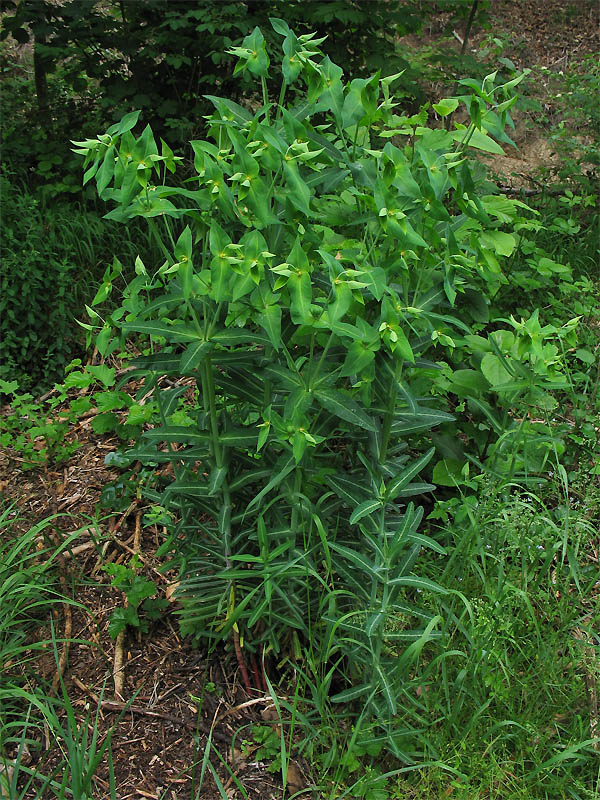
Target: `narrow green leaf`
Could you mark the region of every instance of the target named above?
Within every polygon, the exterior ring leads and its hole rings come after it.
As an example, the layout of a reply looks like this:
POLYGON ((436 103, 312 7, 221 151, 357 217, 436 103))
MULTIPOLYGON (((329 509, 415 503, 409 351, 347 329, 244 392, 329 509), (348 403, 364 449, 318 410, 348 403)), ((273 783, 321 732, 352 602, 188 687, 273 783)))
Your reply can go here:
POLYGON ((207 484, 191 480, 184 480, 180 481, 175 481, 167 486, 164 493, 168 498, 171 495, 182 495, 192 497, 209 497, 210 493, 207 484))
POLYGON ((406 497, 411 497, 421 495, 427 492, 435 491, 436 486, 432 484, 423 482, 417 482, 415 483, 410 483, 398 492, 397 497, 403 498, 406 497))
POLYGON ((407 538, 423 547, 430 549, 443 555, 447 554, 446 549, 433 539, 430 537, 417 533, 410 533, 407 538))
POLYGON ((194 431, 189 428, 182 426, 164 426, 159 428, 155 428, 144 432, 142 435, 147 440, 154 441, 175 442, 197 444, 209 442, 210 438, 209 434, 205 432, 194 431))
POLYGON ((351 397, 350 395, 342 392, 331 389, 320 389, 314 393, 319 403, 328 411, 343 420, 364 429, 372 431, 376 431, 377 427, 375 423, 351 397))
POLYGON ((212 335, 211 340, 220 344, 228 346, 232 346, 251 343, 251 344, 266 345, 270 344, 269 338, 257 331, 254 331, 243 328, 228 328, 212 335))
POLYGON ((293 420, 296 415, 304 415, 308 410, 312 404, 313 400, 313 394, 306 390, 303 385, 291 391, 287 399, 284 408, 284 418, 287 420, 293 420))
POLYGON ((111 145, 106 151, 101 165, 96 174, 96 182, 98 194, 102 197, 104 191, 112 179, 113 177, 115 166, 115 161, 114 146, 111 145))
POLYGON ((219 440, 222 445, 229 447, 236 447, 245 449, 249 449, 256 446, 256 444, 258 437, 258 433, 251 429, 241 428, 236 428, 231 430, 224 432, 219 435, 219 440))
POLYGON ((327 483, 334 491, 345 503, 353 508, 365 501, 370 493, 367 489, 361 486, 356 478, 348 478, 341 476, 334 476, 330 475, 325 478, 327 483))
POLYGON ((367 367, 371 364, 375 357, 375 352, 360 341, 355 341, 349 346, 340 374, 343 378, 353 375, 359 375, 367 367))
POLYGON ((392 715, 396 715, 397 707, 396 700, 393 691, 392 684, 379 663, 376 663, 375 670, 379 679, 380 685, 389 711, 392 715))
POLYGON ((298 270, 298 272, 292 272, 288 279, 287 286, 289 290, 291 300, 290 313, 295 324, 305 324, 311 322, 311 316, 310 311, 312 296, 312 286, 310 276, 308 271, 302 271, 298 270))
POLYGON ((187 225, 179 237, 175 246, 174 253, 176 261, 186 263, 192 261, 192 236, 190 227, 187 225))
POLYGON ((403 470, 391 481, 387 487, 385 496, 386 502, 391 502, 400 492, 427 464, 433 456, 436 449, 432 447, 426 453, 403 470))
POLYGON ((214 467, 211 471, 208 484, 208 494, 213 495, 220 489, 227 475, 227 467, 223 466, 224 467, 214 467))
POLYGON ((269 339, 275 350, 279 350, 281 346, 281 330, 282 310, 279 305, 267 305, 257 314, 256 321, 265 331, 268 335, 269 339))
POLYGON ((182 373, 186 373, 197 368, 200 363, 208 353, 212 350, 213 346, 211 342, 203 341, 199 341, 188 346, 186 350, 182 354, 180 358, 179 367, 182 373))
POLYGON ((394 436, 399 436, 411 433, 415 433, 429 430, 438 425, 456 420, 453 416, 444 412, 436 412, 429 414, 419 414, 411 415, 407 414, 397 415, 392 423, 391 432, 394 436))
POLYGON ((385 621, 387 615, 380 611, 371 615, 367 621, 365 627, 365 632, 369 637, 380 628, 385 621))
POLYGON ((250 511, 259 504, 262 500, 270 491, 278 486, 284 479, 288 475, 294 470, 296 465, 293 457, 290 458, 283 455, 274 466, 274 474, 272 478, 268 483, 253 499, 247 506, 246 512, 250 511))
POLYGON ((360 697, 372 692, 372 685, 365 683, 346 689, 341 692, 336 694, 330 698, 333 703, 347 703, 360 697))
POLYGON ((181 356, 177 353, 170 353, 161 352, 133 359, 128 363, 140 370, 145 370, 157 372, 164 374, 176 373, 180 373, 180 362, 181 356))
POLYGON ((361 553, 336 542, 330 542, 330 548, 359 568, 364 577, 368 575, 379 580, 380 573, 374 563, 361 553))
POLYGON ((381 509, 382 505, 381 501, 378 499, 371 499, 363 502, 355 509, 350 517, 350 524, 355 524, 361 520, 362 518, 375 512, 376 511, 381 509))
POLYGON ((203 340, 203 334, 190 326, 180 325, 170 325, 152 320, 148 321, 136 320, 131 322, 127 322, 122 325, 122 328, 125 333, 144 333, 151 336, 160 336, 167 339, 175 341, 192 341, 203 340))
POLYGON ((388 585, 406 586, 417 589, 436 592, 444 595, 448 594, 448 590, 431 580, 424 578, 409 575, 392 579, 388 583, 388 585))
POLYGON ((288 196, 290 201, 294 207, 307 217, 310 217, 311 213, 310 206, 311 192, 309 187, 305 182, 300 175, 298 165, 294 162, 290 162, 284 161, 283 164, 286 181, 289 191, 288 196))

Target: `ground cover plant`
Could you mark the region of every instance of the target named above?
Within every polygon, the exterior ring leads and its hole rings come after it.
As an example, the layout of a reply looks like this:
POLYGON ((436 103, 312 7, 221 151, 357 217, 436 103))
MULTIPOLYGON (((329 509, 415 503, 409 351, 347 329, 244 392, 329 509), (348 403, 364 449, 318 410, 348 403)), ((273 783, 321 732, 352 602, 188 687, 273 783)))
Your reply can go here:
MULTIPOLYGON (((134 114, 75 148, 85 153, 87 187, 95 184, 121 230, 147 229, 156 254, 127 259, 118 248, 88 308, 90 337, 104 365, 75 365, 47 402, 22 397, 14 385, 2 383, 18 413, 8 437, 49 476, 67 453, 44 409, 60 409, 63 427, 82 414, 96 437, 117 433, 126 443, 106 461, 124 473, 102 493, 102 505, 119 508, 118 526, 134 508, 138 542, 141 518, 154 535, 162 568, 180 571, 175 607, 182 633, 214 653, 230 652, 251 703, 268 701, 271 713, 231 736, 232 754, 221 755, 216 727, 198 740, 192 795, 225 797, 234 782, 242 797, 253 796, 240 782, 240 762, 269 761, 285 792, 325 797, 592 798, 598 789, 597 640, 598 398, 593 374, 597 354, 596 285, 597 245, 586 184, 559 197, 497 191, 476 155, 496 154, 506 139, 518 76, 513 70, 465 81, 430 111, 402 113, 402 76, 350 79, 325 58, 315 37, 299 38, 279 19, 268 38, 283 37, 283 64, 257 31, 230 54, 258 91, 240 105, 212 95, 207 140, 193 140, 194 164, 181 159, 134 114)), ((123 561, 104 565, 114 598, 106 632, 141 643, 155 634, 160 575, 134 547, 123 561)), ((76 737, 103 724, 89 715, 76 732, 67 693, 52 725, 77 764, 84 764, 88 743, 76 737)), ((31 797, 24 770, 13 782, 31 797)), ((190 700, 201 710, 209 685, 190 700)), ((51 776, 46 791, 60 797, 61 787, 51 776)), ((116 792, 113 780, 95 785, 116 792)))

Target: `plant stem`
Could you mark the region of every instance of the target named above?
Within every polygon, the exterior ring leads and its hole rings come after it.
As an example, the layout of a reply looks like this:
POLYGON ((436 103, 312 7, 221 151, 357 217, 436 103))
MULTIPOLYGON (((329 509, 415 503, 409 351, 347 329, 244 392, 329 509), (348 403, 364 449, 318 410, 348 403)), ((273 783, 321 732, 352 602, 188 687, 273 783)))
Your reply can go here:
POLYGON ((223 465, 221 446, 219 439, 218 423, 215 399, 214 385, 211 359, 208 355, 204 360, 203 365, 203 390, 205 389, 205 393, 203 392, 203 397, 205 404, 205 409, 209 414, 211 438, 211 447, 216 467, 220 469, 223 465))
POLYGON ((463 56, 466 50, 469 37, 472 25, 477 9, 479 0, 474 0, 470 12, 466 26, 461 49, 461 57, 463 56))
POLYGON ((154 220, 150 218, 148 221, 149 228, 151 233, 158 245, 161 251, 169 264, 170 265, 174 263, 173 258, 166 247, 159 232, 156 224, 154 220))
POLYGON ((270 123, 270 118, 269 103, 268 90, 265 76, 261 76, 261 83, 263 99, 263 104, 265 108, 265 119, 268 125, 270 123))
POLYGON ((388 400, 388 405, 384 416, 382 432, 382 438, 379 459, 379 464, 384 464, 387 454, 396 402, 397 394, 397 385, 401 375, 402 369, 402 364, 398 372, 398 362, 396 362, 394 368, 394 379, 388 400))
POLYGON ((324 360, 331 344, 333 340, 334 335, 332 331, 329 337, 324 348, 315 373, 311 377, 310 386, 313 387, 319 374, 324 360))
POLYGON ((297 465, 294 472, 294 501, 292 506, 291 521, 291 528, 295 543, 298 524, 298 504, 297 500, 302 484, 302 471, 301 466, 297 465))
POLYGON ((275 121, 277 122, 281 116, 281 112, 286 91, 287 87, 287 82, 284 80, 282 83, 279 97, 278 104, 275 121))

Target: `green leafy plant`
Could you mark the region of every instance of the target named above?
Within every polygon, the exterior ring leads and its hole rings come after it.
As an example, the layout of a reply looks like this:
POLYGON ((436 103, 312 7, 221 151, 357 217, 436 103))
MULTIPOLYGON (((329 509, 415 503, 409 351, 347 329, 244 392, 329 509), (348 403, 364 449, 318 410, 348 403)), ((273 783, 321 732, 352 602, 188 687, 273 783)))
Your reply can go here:
POLYGON ((549 79, 549 103, 554 112, 551 121, 552 125, 550 139, 560 157, 560 165, 556 171, 560 180, 594 196, 600 162, 598 155, 598 146, 600 142, 600 116, 594 99, 600 89, 600 68, 596 59, 592 54, 570 65, 568 72, 548 73, 542 77, 549 79))
POLYGON ((60 463, 68 460, 80 445, 76 440, 70 442, 65 439, 71 423, 83 412, 92 407, 89 401, 74 401, 69 410, 59 417, 53 413, 61 399, 57 396, 47 403, 35 400, 30 393, 19 393, 17 381, 6 382, 0 379, 0 392, 9 399, 9 407, 0 420, 0 444, 4 447, 9 447, 24 457, 22 464, 24 470, 52 462, 60 463))
POLYGON ((2 241, 0 252, 3 263, 0 281, 0 362, 0 375, 5 378, 16 378, 24 388, 59 376, 73 353, 74 345, 72 327, 69 323, 69 289, 73 281, 73 263, 66 255, 52 252, 44 242, 43 226, 36 219, 38 212, 35 199, 18 194, 2 176, 0 180, 4 204, 2 241))
POLYGON ((141 563, 137 557, 133 556, 128 565, 116 564, 107 564, 101 568, 112 577, 111 585, 120 590, 126 595, 127 603, 122 607, 118 607, 112 612, 109 622, 109 634, 115 640, 119 633, 129 626, 144 632, 148 631, 149 621, 158 619, 169 604, 168 599, 155 597, 157 590, 156 584, 140 575, 139 570, 141 563))
MULTIPOLYGON (((471 330, 489 323, 492 300, 506 280, 501 263, 515 251, 514 225, 530 212, 520 202, 494 194, 470 159, 470 148, 499 153, 519 77, 497 87, 494 72, 481 81, 461 80, 462 95, 436 103, 436 113, 445 117, 464 104, 471 121, 447 131, 427 127, 427 114, 399 116, 390 88, 401 76, 343 79, 342 70, 323 54, 313 34, 297 36, 282 19, 270 20, 283 45, 279 100, 271 100, 270 57, 258 28, 231 52, 239 58, 235 73, 259 80, 262 101, 257 109, 211 95, 210 141, 193 140, 194 171, 184 187, 169 182, 180 160, 163 140, 159 148, 149 126, 136 138, 137 113, 130 113, 97 138, 74 142, 85 161, 84 183, 94 180, 101 197, 115 206, 106 216, 130 226, 145 218, 165 261, 150 268, 139 260, 121 306, 104 322, 91 308, 89 328, 103 357, 122 350, 126 336, 150 338, 152 352, 130 361, 144 381, 140 396, 152 393, 161 423, 144 432, 127 455, 149 465, 171 463, 174 477, 159 478, 146 496, 175 516, 163 553, 174 548, 181 565, 181 631, 214 642, 232 636, 241 670, 249 687, 244 653, 298 659, 309 640, 322 663, 335 663, 326 683, 337 701, 362 703, 359 745, 371 740, 410 760, 395 729, 398 696, 412 680, 422 651, 440 638, 441 616, 419 602, 419 595, 450 592, 418 573, 419 556, 428 549, 442 557, 445 548, 418 530, 424 510, 410 499, 426 496, 435 487, 422 477, 436 452, 446 459, 449 441, 461 428, 434 377, 447 366, 453 376, 474 353, 471 330), (176 425, 169 419, 192 382, 198 388, 176 425), (339 692, 332 689, 334 675, 343 682, 339 692)), ((477 415, 489 416, 485 398, 504 398, 475 361, 476 389, 465 389, 477 415)), ((555 355, 547 352, 524 384, 544 387, 555 355)), ((529 369, 534 362, 527 347, 514 349, 511 335, 511 369, 529 369)), ((503 420, 490 425, 483 453, 503 437, 503 420)), ((504 358, 493 330, 485 341, 492 355, 504 358)), ((112 291, 111 271, 106 271, 100 297, 112 291)))
MULTIPOLYGON (((0 251, 2 266, 0 277, 0 378, 9 381, 17 380, 21 391, 42 394, 63 378, 65 368, 73 358, 83 352, 83 335, 75 320, 84 314, 90 283, 97 283, 106 269, 105 254, 118 246, 123 258, 128 254, 132 261, 138 253, 147 258, 153 250, 141 235, 131 236, 114 225, 103 223, 98 214, 79 206, 71 207, 62 205, 45 208, 42 202, 20 186, 14 175, 0 174, 0 190, 3 200, 3 224, 0 251)), ((103 314, 109 310, 109 302, 99 306, 103 314)))

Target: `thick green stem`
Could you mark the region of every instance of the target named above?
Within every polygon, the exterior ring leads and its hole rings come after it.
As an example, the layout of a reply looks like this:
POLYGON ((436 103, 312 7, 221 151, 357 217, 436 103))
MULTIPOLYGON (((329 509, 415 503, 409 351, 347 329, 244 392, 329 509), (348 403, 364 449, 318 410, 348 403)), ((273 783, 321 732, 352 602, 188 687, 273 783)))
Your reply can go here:
POLYGON ((175 246, 176 244, 172 233, 170 224, 168 218, 165 216, 163 217, 165 225, 173 250, 175 250, 175 246))
POLYGON ((283 80, 278 101, 278 106, 275 121, 278 121, 280 116, 287 87, 287 82, 283 80))
POLYGON ((216 408, 214 384, 211 359, 208 355, 204 360, 203 365, 203 397, 205 404, 205 409, 209 416, 211 440, 211 447, 216 468, 221 468, 223 465, 222 450, 219 437, 217 412, 216 408))
POLYGON ((298 526, 299 514, 297 498, 299 496, 302 483, 302 470, 300 466, 296 466, 294 473, 294 501, 292 506, 291 521, 291 525, 292 535, 295 541, 298 526))
POLYGON ((170 265, 174 263, 173 258, 166 247, 158 230, 158 228, 154 220, 150 218, 148 221, 149 229, 152 235, 156 241, 160 249, 167 261, 170 265))
POLYGON ((476 128, 475 124, 472 121, 467 129, 466 128, 465 134, 455 149, 455 152, 462 152, 467 147, 472 136, 476 128))
POLYGON ((261 83, 263 99, 263 104, 265 108, 265 119, 268 125, 270 123, 269 100, 268 91, 266 79, 264 76, 261 76, 261 83))
POLYGON ((396 404, 397 392, 397 384, 400 379, 402 366, 399 371, 397 362, 394 369, 394 382, 389 395, 387 408, 384 416, 382 430, 382 437, 379 458, 379 463, 384 465, 386 458, 390 439, 391 431, 396 404))
POLYGON ((317 368, 315 372, 311 378, 311 386, 314 386, 315 384, 328 351, 333 341, 334 335, 332 331, 326 343, 320 358, 317 368))
MULTIPOLYGON (((209 415, 210 429, 210 447, 213 460, 213 467, 219 470, 226 468, 223 448, 219 436, 218 421, 215 397, 215 391, 211 359, 208 355, 204 360, 202 367, 203 398, 205 409, 209 415)), ((220 533, 223 537, 226 564, 229 569, 232 565, 231 558, 231 514, 232 504, 227 479, 222 480, 221 488, 222 504, 219 520, 220 533)))

